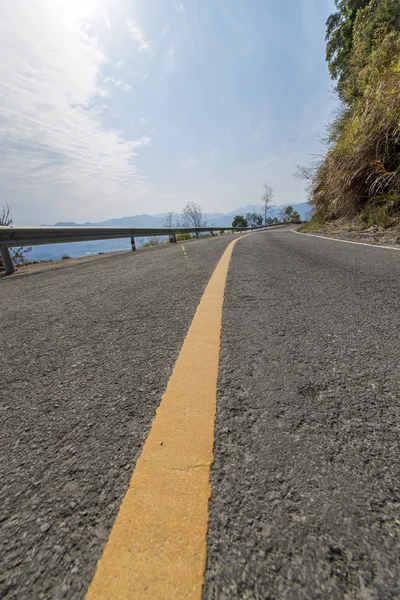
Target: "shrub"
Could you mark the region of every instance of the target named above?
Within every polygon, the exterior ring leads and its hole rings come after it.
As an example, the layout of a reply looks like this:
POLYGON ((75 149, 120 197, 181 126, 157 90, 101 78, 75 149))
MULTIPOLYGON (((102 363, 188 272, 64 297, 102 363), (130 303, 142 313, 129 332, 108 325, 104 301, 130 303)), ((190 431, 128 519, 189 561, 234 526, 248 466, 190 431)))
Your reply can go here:
POLYGON ((246 218, 244 216, 240 215, 236 215, 234 218, 232 223, 232 227, 244 228, 248 227, 248 222, 246 218))
POLYGON ((311 200, 316 218, 322 220, 345 217, 351 218, 362 213, 369 222, 375 218, 388 223, 393 215, 400 210, 400 69, 389 71, 376 77, 375 82, 369 86, 362 99, 358 101, 344 123, 335 145, 328 153, 326 158, 319 168, 314 179, 311 200))
POLYGON ((400 0, 336 0, 336 12, 327 19, 327 58, 332 78, 337 79, 337 91, 343 104, 339 115, 330 127, 326 140, 328 152, 316 169, 303 170, 307 179, 311 179, 310 200, 314 208, 315 219, 319 222, 335 218, 351 219, 355 218, 366 225, 390 226, 400 215, 400 0))
POLYGON ((186 233, 182 234, 177 234, 176 238, 177 240, 177 242, 186 241, 194 238, 195 237, 193 234, 189 233, 186 233))
POLYGON ((141 247, 145 248, 150 247, 156 247, 167 242, 160 240, 160 238, 156 236, 153 236, 149 238, 146 241, 142 242, 141 247))

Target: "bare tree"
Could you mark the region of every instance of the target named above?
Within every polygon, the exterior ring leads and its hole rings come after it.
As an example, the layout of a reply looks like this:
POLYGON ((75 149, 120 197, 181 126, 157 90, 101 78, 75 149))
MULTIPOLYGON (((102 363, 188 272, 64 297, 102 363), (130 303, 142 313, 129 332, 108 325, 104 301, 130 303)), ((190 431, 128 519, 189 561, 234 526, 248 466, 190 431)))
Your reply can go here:
POLYGON ((187 203, 182 212, 182 226, 189 228, 205 227, 208 225, 208 221, 205 217, 202 211, 202 207, 198 204, 192 201, 187 203))
POLYGON ((268 212, 272 207, 272 200, 275 194, 274 189, 271 185, 270 187, 266 182, 263 186, 265 191, 262 197, 261 196, 261 200, 264 206, 264 225, 266 226, 267 222, 267 218, 268 212))
POLYGON ((7 226, 11 225, 13 221, 12 218, 11 211, 9 207, 8 203, 6 203, 2 205, 0 212, 0 226, 7 226))
MULTIPOLYGON (((13 221, 11 211, 9 206, 7 202, 1 206, 0 211, 0 226, 8 226, 12 225, 13 221)), ((26 255, 33 249, 31 248, 26 248, 20 247, 22 248, 10 248, 12 258, 14 262, 23 261, 26 259, 26 255)))
POLYGON ((167 213, 161 220, 163 227, 168 228, 173 228, 175 224, 175 213, 172 211, 168 212, 167 213))
POLYGON ((295 178, 312 182, 315 176, 318 167, 315 163, 311 163, 307 165, 296 165, 296 172, 294 175, 295 178))
POLYGON ((281 223, 285 223, 287 220, 287 210, 288 206, 286 205, 282 205, 279 212, 279 219, 281 223))

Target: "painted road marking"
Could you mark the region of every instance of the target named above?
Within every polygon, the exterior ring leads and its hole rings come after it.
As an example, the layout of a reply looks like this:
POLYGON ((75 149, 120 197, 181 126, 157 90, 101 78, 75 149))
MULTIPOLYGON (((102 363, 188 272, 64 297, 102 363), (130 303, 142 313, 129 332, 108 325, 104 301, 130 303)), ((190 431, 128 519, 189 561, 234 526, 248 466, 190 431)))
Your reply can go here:
POLYGON ((320 235, 318 234, 310 234, 301 232, 294 230, 289 230, 293 233, 297 233, 301 235, 306 235, 310 237, 324 239, 332 241, 351 244, 360 245, 366 246, 374 248, 380 248, 389 250, 393 250, 400 251, 400 248, 396 247, 365 243, 338 239, 320 235))
POLYGON ((87 596, 87 600, 124 600, 129 599, 185 600, 201 599, 207 547, 208 503, 211 493, 209 478, 210 468, 213 461, 214 432, 223 302, 227 273, 233 248, 239 237, 227 247, 208 284, 195 314, 148 436, 132 476, 129 488, 123 500, 117 517, 87 596))

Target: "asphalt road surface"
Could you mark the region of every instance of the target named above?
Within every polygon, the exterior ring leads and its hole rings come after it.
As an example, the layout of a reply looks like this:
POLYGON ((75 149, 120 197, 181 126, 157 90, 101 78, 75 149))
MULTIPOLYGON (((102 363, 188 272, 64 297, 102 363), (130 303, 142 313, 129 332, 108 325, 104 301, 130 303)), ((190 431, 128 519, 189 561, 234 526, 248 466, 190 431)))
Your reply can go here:
POLYGON ((207 564, 204 599, 342 599, 400 599, 400 458, 399 435, 400 413, 400 316, 399 312, 400 252, 324 240, 288 232, 256 234, 236 244, 227 283, 224 311, 217 420, 207 564))
POLYGON ((1 516, 0 530, 1 590, 5 598, 34 599, 83 598, 91 581, 145 439, 201 296, 214 269, 232 236, 190 242, 185 245, 187 259, 179 245, 170 245, 154 250, 137 252, 0 283, 1 315, 1 369, 0 392, 2 415, 0 423, 0 496, 1 516))
MULTIPOLYGON (((388 599, 400 597, 399 310, 400 252, 305 237, 287 230, 254 234, 238 242, 234 248, 225 295, 209 531, 208 554, 203 599, 388 599)), ((84 598, 163 392, 205 286, 231 237, 187 243, 187 259, 178 245, 0 282, 1 320, 0 343, 1 364, 0 499, 0 598, 84 598)))

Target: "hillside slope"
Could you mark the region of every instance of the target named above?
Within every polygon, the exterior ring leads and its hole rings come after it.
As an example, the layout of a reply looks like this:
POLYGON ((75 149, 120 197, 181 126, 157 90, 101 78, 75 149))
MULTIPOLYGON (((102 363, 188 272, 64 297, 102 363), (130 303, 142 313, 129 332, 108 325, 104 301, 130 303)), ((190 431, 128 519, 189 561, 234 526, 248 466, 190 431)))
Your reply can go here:
POLYGON ((325 158, 312 175, 311 198, 314 214, 314 221, 322 223, 338 219, 364 226, 376 225, 383 227, 393 226, 400 221, 400 2, 396 0, 336 0, 337 12, 327 20, 327 58, 332 76, 337 82, 337 91, 342 103, 340 114, 330 126, 327 142, 328 150, 325 158))

